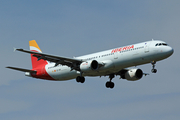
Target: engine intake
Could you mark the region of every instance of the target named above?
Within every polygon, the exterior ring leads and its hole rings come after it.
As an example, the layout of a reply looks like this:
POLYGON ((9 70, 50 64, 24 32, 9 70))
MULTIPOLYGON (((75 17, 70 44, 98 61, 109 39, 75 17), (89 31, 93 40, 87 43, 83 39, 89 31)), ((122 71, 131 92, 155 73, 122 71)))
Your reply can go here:
POLYGON ((143 75, 143 73, 141 69, 131 69, 126 72, 124 77, 126 77, 124 78, 130 81, 135 81, 141 79, 143 75))
POLYGON ((90 61, 84 62, 80 64, 80 70, 83 72, 88 72, 95 71, 99 69, 99 63, 95 60, 90 61))
POLYGON ((99 67, 99 65, 97 61, 95 60, 94 59, 91 63, 91 69, 93 70, 97 70, 99 67))

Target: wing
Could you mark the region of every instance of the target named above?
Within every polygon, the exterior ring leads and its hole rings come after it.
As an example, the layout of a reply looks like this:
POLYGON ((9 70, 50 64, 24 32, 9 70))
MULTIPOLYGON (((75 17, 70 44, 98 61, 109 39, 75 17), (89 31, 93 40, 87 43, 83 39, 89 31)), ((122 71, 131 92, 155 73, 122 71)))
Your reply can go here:
POLYGON ((54 62, 56 67, 58 65, 60 65, 58 64, 69 66, 67 67, 71 67, 71 69, 74 69, 80 71, 78 66, 83 62, 85 61, 81 59, 79 59, 71 58, 58 56, 54 55, 44 54, 46 53, 40 53, 32 51, 30 51, 22 49, 15 49, 18 51, 24 52, 26 53, 33 54, 33 56, 37 58, 37 60, 43 59, 44 60, 51 61, 49 62, 54 62))

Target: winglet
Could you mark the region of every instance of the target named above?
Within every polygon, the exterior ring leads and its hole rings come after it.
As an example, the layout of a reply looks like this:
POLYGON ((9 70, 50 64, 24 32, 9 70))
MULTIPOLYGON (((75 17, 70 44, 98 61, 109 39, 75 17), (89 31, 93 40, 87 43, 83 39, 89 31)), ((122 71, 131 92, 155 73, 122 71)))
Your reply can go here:
POLYGON ((17 50, 14 46, 13 50, 14 48, 14 52, 17 50))

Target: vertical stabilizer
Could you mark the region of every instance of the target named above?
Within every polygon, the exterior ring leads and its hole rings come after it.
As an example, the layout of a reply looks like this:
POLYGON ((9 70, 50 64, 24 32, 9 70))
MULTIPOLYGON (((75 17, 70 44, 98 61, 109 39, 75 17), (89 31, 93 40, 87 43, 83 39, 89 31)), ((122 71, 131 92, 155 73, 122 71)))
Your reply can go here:
MULTIPOLYGON (((42 59, 38 60, 38 58, 33 56, 31 53, 32 68, 34 69, 38 67, 44 66, 45 65, 49 63, 47 61, 42 59)), ((35 40, 31 40, 30 42, 29 40, 30 51, 39 52, 37 53, 42 53, 42 52, 35 40)))

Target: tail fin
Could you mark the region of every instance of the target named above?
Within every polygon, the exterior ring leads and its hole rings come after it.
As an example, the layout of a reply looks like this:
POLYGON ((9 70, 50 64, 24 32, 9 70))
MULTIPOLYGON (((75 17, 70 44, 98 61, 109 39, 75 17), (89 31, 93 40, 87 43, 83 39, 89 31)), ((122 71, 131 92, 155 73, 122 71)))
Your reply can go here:
MULTIPOLYGON (((40 59, 42 60, 38 60, 38 58, 33 56, 31 53, 32 68, 34 69, 41 66, 48 64, 48 62, 44 60, 40 59)), ((39 52, 37 53, 42 53, 42 52, 35 40, 31 40, 30 42, 29 40, 30 51, 39 52)))

